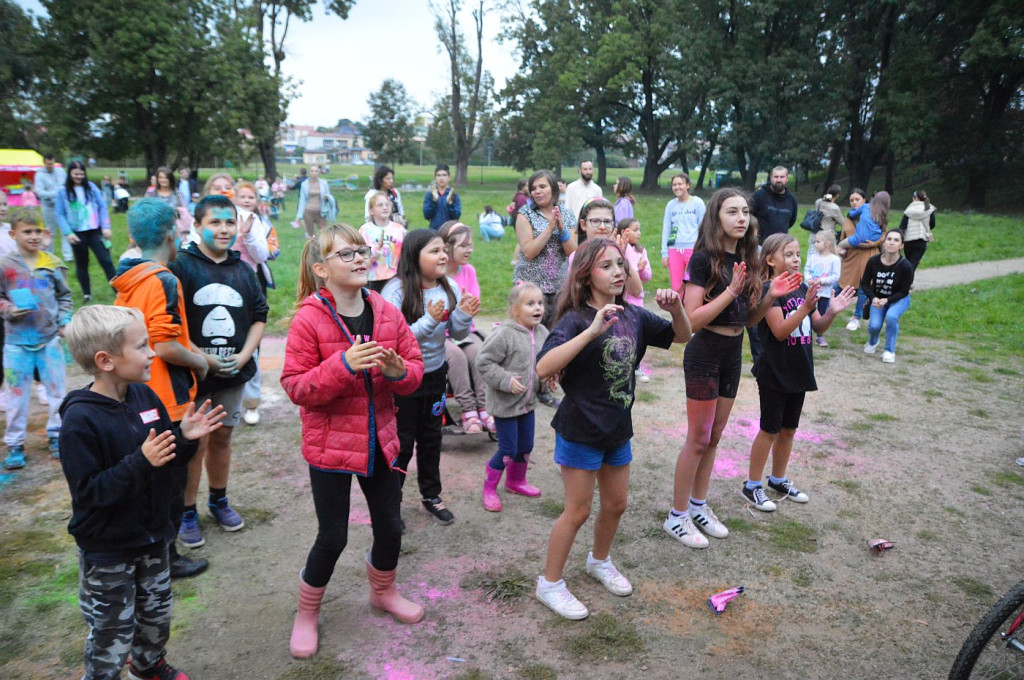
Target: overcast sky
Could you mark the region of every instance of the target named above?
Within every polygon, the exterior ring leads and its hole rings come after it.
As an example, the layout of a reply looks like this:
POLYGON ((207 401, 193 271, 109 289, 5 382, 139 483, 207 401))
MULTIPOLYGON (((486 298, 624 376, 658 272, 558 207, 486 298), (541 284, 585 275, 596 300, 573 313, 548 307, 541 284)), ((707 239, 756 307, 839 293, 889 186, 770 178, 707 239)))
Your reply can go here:
MULTIPOLYGON (((429 108, 437 94, 447 90, 447 56, 439 51, 427 0, 357 0, 347 20, 325 14, 318 3, 311 23, 290 23, 286 46, 287 56, 282 66, 285 73, 300 81, 298 95, 290 104, 288 118, 290 123, 330 126, 342 118, 364 121, 368 118, 367 96, 378 88, 383 80, 390 77, 399 80, 422 108, 429 108)), ((484 39, 484 68, 494 76, 498 91, 519 66, 510 46, 496 40, 502 22, 495 8, 485 16, 484 39)), ((470 40, 474 21, 468 7, 460 18, 460 26, 470 40)), ((37 15, 44 13, 38 0, 16 0, 19 5, 37 15)), ((493 7, 495 3, 490 0, 485 5, 493 7)))

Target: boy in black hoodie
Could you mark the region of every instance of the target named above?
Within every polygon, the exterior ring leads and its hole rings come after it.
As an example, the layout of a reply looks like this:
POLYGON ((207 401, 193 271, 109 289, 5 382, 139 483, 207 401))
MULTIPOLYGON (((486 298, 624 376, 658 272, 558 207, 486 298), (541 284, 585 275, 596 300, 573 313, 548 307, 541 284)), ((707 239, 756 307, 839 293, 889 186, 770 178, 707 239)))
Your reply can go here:
POLYGON ((91 680, 117 679, 130 653, 130 680, 188 680, 187 676, 172 667, 163 659, 170 630, 171 600, 168 547, 175 534, 170 515, 173 467, 186 465, 198 448, 198 439, 219 428, 224 413, 207 402, 197 410, 190 404, 177 427, 173 427, 167 412, 157 395, 145 383, 149 378, 153 353, 141 312, 135 309, 98 305, 81 308, 65 329, 65 338, 74 360, 95 377, 92 385, 69 393, 59 409, 64 423, 60 433, 61 463, 72 497, 72 517, 68 527, 79 548, 80 606, 90 630, 84 653, 85 676, 91 680))
POLYGON ((181 282, 190 337, 193 344, 208 357, 209 371, 198 387, 196 400, 211 399, 213 404, 223 406, 226 414, 222 429, 205 438, 190 467, 179 539, 186 547, 197 548, 205 544, 198 522, 196 502, 204 462, 209 486, 208 510, 223 530, 231 532, 244 528, 244 519, 229 505, 227 487, 231 456, 231 434, 241 418, 243 388, 256 371, 256 362, 253 355, 261 340, 268 313, 266 298, 252 268, 241 260, 239 253, 231 248, 237 237, 237 212, 231 200, 221 195, 208 195, 197 204, 195 212, 195 230, 200 240, 183 248, 168 266, 181 282))

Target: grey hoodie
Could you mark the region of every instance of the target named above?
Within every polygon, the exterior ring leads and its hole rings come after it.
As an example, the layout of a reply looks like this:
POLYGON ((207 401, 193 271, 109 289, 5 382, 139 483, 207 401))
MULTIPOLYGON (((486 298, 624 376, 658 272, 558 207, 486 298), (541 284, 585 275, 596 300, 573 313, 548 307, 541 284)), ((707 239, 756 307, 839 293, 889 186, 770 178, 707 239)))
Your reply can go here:
POLYGON ((509 418, 527 414, 535 408, 540 381, 536 371, 536 356, 548 335, 548 330, 541 324, 531 331, 510 319, 499 324, 487 338, 477 356, 476 367, 485 384, 486 406, 488 413, 496 417, 509 418), (527 390, 521 394, 514 394, 509 391, 511 381, 517 375, 527 390))

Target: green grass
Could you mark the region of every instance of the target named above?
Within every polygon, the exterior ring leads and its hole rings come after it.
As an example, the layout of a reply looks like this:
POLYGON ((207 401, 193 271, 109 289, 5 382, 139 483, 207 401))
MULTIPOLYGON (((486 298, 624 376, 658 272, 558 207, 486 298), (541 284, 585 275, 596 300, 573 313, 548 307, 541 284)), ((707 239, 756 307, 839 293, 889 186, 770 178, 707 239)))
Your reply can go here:
POLYGON ((635 625, 606 612, 603 612, 590 617, 589 630, 568 640, 566 647, 574 656, 589 661, 601 660, 626 661, 643 652, 645 648, 642 638, 635 625))
POLYGON ((1010 488, 1024 486, 1024 477, 1017 473, 998 471, 988 471, 986 475, 989 481, 996 486, 1003 488, 1010 488))
POLYGON ((526 593, 530 583, 529 578, 519 570, 514 568, 510 570, 492 570, 481 573, 472 574, 463 581, 463 587, 480 589, 485 593, 489 602, 497 600, 502 603, 507 603, 517 599, 526 593))
POLYGON ((817 552, 818 547, 815 529, 794 520, 787 519, 782 521, 767 523, 764 527, 768 534, 770 543, 776 550, 794 552, 813 553, 817 552))
POLYGON ((953 576, 953 582, 967 595, 981 602, 986 602, 991 600, 994 595, 992 588, 988 585, 966 575, 953 576))
MULTIPOLYGON (((1023 354, 1021 340, 1024 324, 1013 308, 1011 300, 1024 298, 1024 274, 952 288, 915 293, 911 309, 904 318, 901 333, 954 340, 975 347, 981 342, 980 353, 988 355, 1023 354)), ((1019 253, 1016 242, 1005 235, 1017 228, 1017 221, 1007 217, 975 214, 943 213, 936 232, 942 231, 922 261, 922 267, 1012 257, 1019 253)), ((290 228, 297 202, 297 192, 289 192, 286 209, 276 224, 281 244, 281 257, 271 264, 278 287, 267 295, 270 308, 268 334, 284 334, 294 302, 300 254, 305 238, 304 231, 290 228)), ((475 251, 471 260, 478 272, 482 293, 482 313, 503 316, 512 272, 510 262, 515 243, 514 235, 507 229, 505 239, 485 243, 480 237, 474 239, 475 251)), ((475 228, 484 205, 489 204, 501 213, 513 196, 515 180, 522 176, 508 168, 483 168, 484 184, 480 183, 480 167, 470 168, 470 186, 459 189, 463 204, 463 220, 475 228)), ((635 212, 643 228, 642 241, 652 260, 653 278, 646 286, 648 291, 669 285, 667 270, 660 266, 660 233, 664 208, 672 193, 667 189, 639 194, 635 212)), ((356 173, 359 189, 333 188, 339 206, 339 220, 358 226, 362 223, 363 200, 373 168, 366 166, 334 167, 329 178, 343 178, 356 173)), ((422 191, 404 190, 403 203, 413 228, 426 226, 421 214, 422 191)), ((111 214, 115 259, 128 245, 126 217, 122 214, 111 214)), ((92 257, 91 271, 94 301, 110 304, 115 296, 109 287, 99 285, 104 276, 92 257)), ((432 167, 398 166, 399 189, 407 181, 424 183, 431 178, 432 167)), ((610 179, 622 174, 639 182, 642 169, 609 170, 610 179)), ((68 277, 78 305, 82 302, 72 267, 68 277)), ((93 180, 112 173, 108 168, 89 171, 93 180)), ((807 233, 795 227, 791 233, 806 245, 807 233)), ((241 173, 253 178, 260 170, 254 166, 241 173)), ((299 166, 281 167, 284 172, 294 176, 299 166)), ((711 192, 703 190, 696 192, 706 200, 711 192)), ((566 176, 574 180, 573 169, 566 169, 566 176)), ((141 177, 141 170, 130 174, 141 177)))
MULTIPOLYGON (((912 293, 912 305, 901 320, 900 335, 918 336, 957 342, 972 348, 976 355, 995 359, 1004 362, 1010 360, 1018 364, 1024 353, 1024 318, 1020 313, 1020 300, 1024 300, 1024 274, 1018 274, 940 289, 912 293)), ((956 366, 951 367, 968 375, 977 382, 992 382, 992 370, 985 368, 972 368, 956 366)), ((1007 366, 1010 371, 1017 371, 1013 366, 1007 366)))
POLYGON ((868 415, 868 419, 872 421, 881 422, 887 422, 896 421, 900 419, 896 416, 888 413, 876 413, 868 415))

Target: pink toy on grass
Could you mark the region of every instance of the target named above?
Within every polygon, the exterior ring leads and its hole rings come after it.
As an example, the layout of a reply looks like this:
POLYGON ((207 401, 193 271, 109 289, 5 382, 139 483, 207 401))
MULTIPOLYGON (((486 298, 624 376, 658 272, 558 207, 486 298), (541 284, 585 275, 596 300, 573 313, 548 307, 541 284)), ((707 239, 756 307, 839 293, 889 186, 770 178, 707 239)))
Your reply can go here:
POLYGON ((717 614, 721 613, 726 609, 726 605, 740 594, 744 592, 744 586, 728 589, 708 597, 708 605, 711 610, 717 614))

